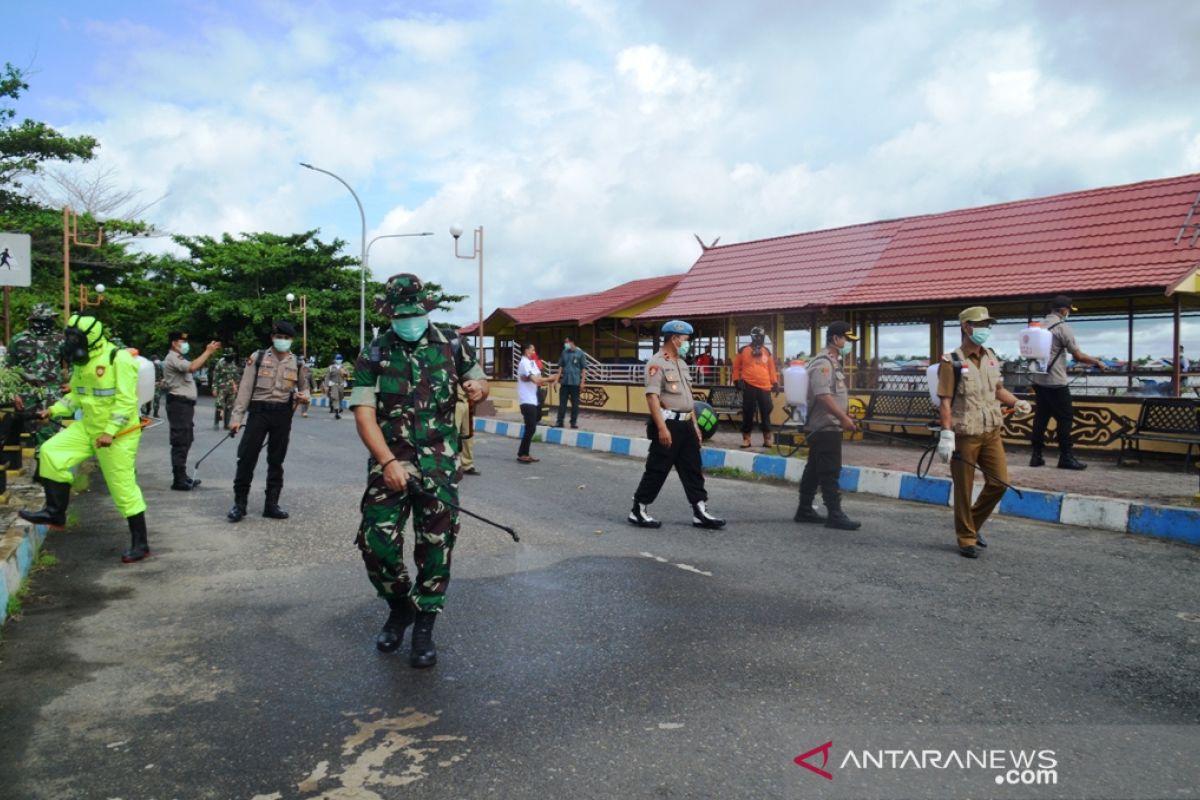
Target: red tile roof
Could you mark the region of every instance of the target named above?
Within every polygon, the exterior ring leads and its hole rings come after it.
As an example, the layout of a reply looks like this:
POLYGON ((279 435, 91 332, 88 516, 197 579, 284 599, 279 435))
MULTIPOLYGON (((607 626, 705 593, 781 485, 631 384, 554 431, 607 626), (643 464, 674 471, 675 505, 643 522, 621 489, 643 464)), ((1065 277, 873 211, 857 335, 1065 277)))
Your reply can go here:
MULTIPOLYGON (((1077 294, 1130 289, 1165 289, 1200 264, 1200 247, 1189 247, 1191 228, 1177 246, 1174 241, 1200 191, 1200 174, 1165 179, 722 246, 705 251, 662 305, 640 316, 655 319, 836 306, 844 307, 974 299, 984 297, 1044 297, 1059 293, 1077 294)), ((1192 222, 1200 223, 1199 208, 1192 222)))
MULTIPOLYGON (((592 322, 648 300, 673 288, 682 279, 683 273, 631 281, 598 293, 586 294, 538 300, 516 307, 498 308, 496 313, 503 313, 519 326, 540 325, 554 323, 577 325, 586 325, 592 322)), ((459 330, 464 334, 473 334, 478 327, 476 323, 459 330)))

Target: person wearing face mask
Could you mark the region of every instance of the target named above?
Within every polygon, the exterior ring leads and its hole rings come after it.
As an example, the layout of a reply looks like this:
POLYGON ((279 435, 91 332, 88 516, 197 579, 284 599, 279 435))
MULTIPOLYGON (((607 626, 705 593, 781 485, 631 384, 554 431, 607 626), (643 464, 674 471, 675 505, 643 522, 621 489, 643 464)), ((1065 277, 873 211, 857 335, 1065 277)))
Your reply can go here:
POLYGON ((343 357, 340 353, 335 356, 334 361, 327 370, 324 380, 324 387, 329 403, 329 411, 334 414, 336 420, 340 421, 344 388, 348 384, 349 376, 344 364, 343 357))
POLYGON ((842 449, 843 433, 857 431, 857 423, 848 413, 849 404, 848 385, 842 361, 852 350, 853 344, 859 337, 852 333, 852 325, 843 321, 835 321, 828 326, 826 333, 826 349, 808 362, 808 415, 805 425, 806 436, 809 452, 799 487, 799 505, 794 517, 795 522, 823 522, 827 528, 843 530, 858 530, 862 523, 849 519, 842 509, 839 481, 842 464, 842 449), (819 487, 828 516, 823 516, 812 506, 819 487))
POLYGON ((568 402, 571 404, 570 425, 573 429, 578 428, 578 417, 580 401, 580 393, 586 384, 587 357, 584 351, 577 347, 572 337, 568 336, 564 340, 562 353, 559 360, 556 376, 560 384, 557 420, 555 426, 561 428, 564 424, 568 402))
POLYGON ((375 307, 391 321, 390 328, 372 341, 356 362, 350 402, 358 434, 369 452, 367 486, 361 501, 362 516, 356 540, 369 580, 390 610, 375 643, 380 652, 394 652, 401 644, 408 625, 413 626, 409 664, 415 668, 433 667, 438 659, 431 632, 444 603, 450 576, 451 554, 459 530, 458 513, 450 506, 458 504, 460 433, 455 421, 456 396, 461 386, 471 403, 481 402, 488 394, 487 380, 473 352, 460 336, 452 341, 427 318, 439 300, 416 275, 404 273, 390 277, 375 307), (413 518, 413 557, 417 571, 415 582, 407 572, 403 551, 403 532, 410 514, 413 518), (420 483, 420 494, 409 492, 409 481, 420 483))
POLYGON ((248 359, 242 375, 230 425, 231 436, 236 436, 245 421, 245 434, 238 448, 236 473, 234 483, 234 503, 227 515, 230 522, 240 522, 247 513, 248 498, 254 472, 264 443, 267 448, 267 475, 265 500, 262 516, 274 519, 287 519, 289 515, 279 504, 284 475, 283 463, 287 453, 295 404, 308 400, 307 388, 310 384, 308 370, 291 351, 296 332, 293 325, 286 321, 275 321, 271 334, 271 347, 253 353, 248 359))
POLYGON ((759 417, 763 440, 763 447, 770 447, 774 444, 770 416, 773 410, 772 391, 778 391, 780 382, 774 359, 769 349, 765 347, 765 330, 758 325, 751 329, 751 344, 740 349, 733 361, 732 378, 735 385, 743 392, 742 424, 743 448, 752 447, 751 437, 756 415, 759 417))
POLYGON ((986 345, 994 322, 985 306, 966 308, 959 315, 962 344, 951 353, 943 356, 937 372, 937 394, 940 399, 939 416, 941 426, 937 454, 942 463, 951 462, 955 526, 960 555, 977 559, 980 549, 989 546, 979 530, 1005 494, 1008 475, 1002 436, 1004 421, 1001 403, 1013 407, 1017 413, 1026 414, 1031 410, 1028 402, 1017 398, 1004 388, 1000 360, 986 345), (984 472, 985 485, 978 498, 972 502, 976 465, 984 472))
POLYGON ((1036 409, 1031 434, 1032 453, 1030 467, 1044 466, 1043 450, 1047 425, 1051 418, 1055 419, 1059 451, 1058 469, 1083 470, 1088 466, 1074 457, 1071 435, 1073 420, 1073 404, 1068 384, 1066 354, 1071 354, 1077 362, 1096 366, 1102 370, 1107 368, 1103 361, 1081 351, 1066 320, 1074 309, 1070 296, 1058 295, 1049 302, 1050 312, 1040 325, 1052 333, 1051 351, 1046 373, 1030 373, 1030 379, 1035 391, 1036 409))
POLYGON ((58 315, 49 304, 40 303, 33 306, 28 318, 28 329, 13 336, 3 360, 5 366, 18 372, 24 378, 24 386, 12 398, 15 413, 5 415, 0 421, 0 444, 17 444, 21 433, 28 430, 39 447, 57 431, 57 427, 48 422, 37 422, 38 412, 56 402, 61 396, 62 372, 61 355, 64 338, 56 323, 58 315))
POLYGON ((138 362, 130 351, 115 346, 105 336, 104 326, 94 316, 74 314, 70 317, 64 336, 64 356, 73 365, 66 395, 38 415, 42 419, 70 417, 81 411, 81 419, 62 429, 43 445, 40 452, 38 474, 44 487, 45 506, 37 512, 19 511, 20 518, 32 523, 60 527, 65 525, 74 467, 93 456, 97 459, 115 506, 127 521, 131 535, 131 547, 122 554, 121 561, 127 563, 139 561, 150 555, 145 515, 146 505, 136 477, 136 458, 142 430, 137 404, 138 362))
POLYGON ((660 528, 662 523, 649 514, 648 508, 656 499, 672 468, 676 469, 693 512, 693 526, 708 529, 721 529, 727 522, 709 513, 701 461, 701 434, 696 424, 692 391, 685 359, 690 351, 693 327, 683 320, 671 320, 662 327, 663 345, 646 364, 645 391, 651 417, 646 424, 650 445, 644 472, 633 498, 633 506, 627 518, 631 524, 644 528, 660 528))
POLYGON ((169 429, 173 482, 170 488, 174 490, 188 491, 199 485, 199 481, 193 481, 188 478, 186 465, 188 452, 194 439, 194 413, 198 394, 193 374, 204 366, 220 346, 218 341, 211 341, 200 356, 190 362, 186 357, 191 350, 187 332, 173 331, 168 336, 170 348, 163 365, 163 385, 169 429))

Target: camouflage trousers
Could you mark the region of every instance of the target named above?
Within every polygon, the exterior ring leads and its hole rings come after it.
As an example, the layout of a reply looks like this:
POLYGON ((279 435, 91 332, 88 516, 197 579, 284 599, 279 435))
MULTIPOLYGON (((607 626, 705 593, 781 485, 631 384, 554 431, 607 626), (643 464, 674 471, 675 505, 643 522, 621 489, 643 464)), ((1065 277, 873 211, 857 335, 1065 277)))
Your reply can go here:
MULTIPOLYGON (((369 579, 380 596, 386 599, 410 596, 419 611, 438 612, 444 607, 446 589, 450 579, 451 553, 460 527, 457 513, 444 504, 443 500, 457 504, 457 486, 454 475, 443 476, 440 482, 427 476, 422 479, 423 487, 433 494, 413 497, 406 493, 393 491, 386 486, 380 467, 372 462, 367 489, 361 501, 362 518, 356 541, 362 555, 369 579), (411 581, 403 556, 404 530, 410 514, 413 518, 414 539, 413 556, 417 571, 416 582, 411 581)), ((405 464, 411 473, 416 468, 411 464, 405 464)))

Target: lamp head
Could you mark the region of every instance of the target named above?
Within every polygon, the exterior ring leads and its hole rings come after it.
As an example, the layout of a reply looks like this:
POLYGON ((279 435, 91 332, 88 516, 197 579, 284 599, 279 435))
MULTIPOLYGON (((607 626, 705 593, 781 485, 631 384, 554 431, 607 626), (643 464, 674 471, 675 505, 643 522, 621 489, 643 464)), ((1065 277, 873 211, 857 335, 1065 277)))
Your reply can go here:
POLYGON ((292 293, 287 293, 285 299, 290 303, 294 301, 296 296, 292 293))
POLYGON ((105 284, 99 283, 94 286, 97 293, 102 295, 106 290, 105 284))
POLYGON ((449 231, 453 238, 456 239, 460 238, 463 232, 463 228, 459 224, 455 224, 450 227, 449 231))

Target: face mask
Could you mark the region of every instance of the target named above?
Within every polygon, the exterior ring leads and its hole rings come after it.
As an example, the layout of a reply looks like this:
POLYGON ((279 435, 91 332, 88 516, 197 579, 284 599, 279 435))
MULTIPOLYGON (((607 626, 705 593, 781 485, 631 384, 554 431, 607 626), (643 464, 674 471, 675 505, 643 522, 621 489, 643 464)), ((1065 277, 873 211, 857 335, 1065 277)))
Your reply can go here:
POLYGON ((679 354, 681 358, 686 358, 690 352, 691 346, 691 341, 685 341, 679 345, 677 349, 679 354))
POLYGON ((424 335, 428 327, 428 318, 426 314, 417 316, 392 319, 392 329, 399 338, 407 342, 416 342, 424 335))
POLYGON ((568 351, 570 351, 574 349, 574 344, 570 343, 566 343, 564 348, 568 351))
POLYGON ((186 341, 183 341, 180 346, 180 354, 185 356, 189 353, 190 349, 190 343, 186 341))
POLYGON ((991 331, 987 328, 975 328, 970 335, 971 341, 978 345, 984 345, 989 339, 991 331))
POLYGON ((848 356, 852 351, 854 345, 848 341, 839 348, 839 351, 842 356, 848 356))
POLYGON ((289 352, 293 341, 285 338, 275 338, 273 341, 273 346, 277 352, 289 352))

